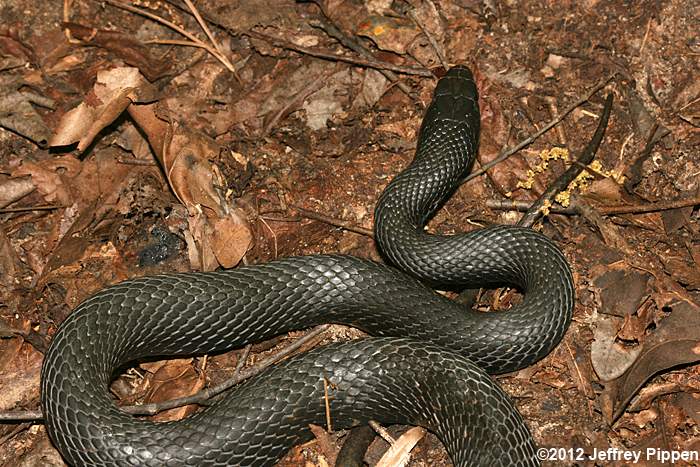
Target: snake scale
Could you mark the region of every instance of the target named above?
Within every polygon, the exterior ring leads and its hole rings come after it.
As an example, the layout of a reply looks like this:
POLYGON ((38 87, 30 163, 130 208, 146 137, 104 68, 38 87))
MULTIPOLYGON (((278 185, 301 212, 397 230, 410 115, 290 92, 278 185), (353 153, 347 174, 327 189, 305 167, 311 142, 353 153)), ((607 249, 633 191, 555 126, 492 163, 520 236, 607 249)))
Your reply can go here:
POLYGON ((480 118, 476 85, 468 67, 453 67, 438 83, 420 130, 415 160, 388 185, 375 210, 375 237, 386 259, 400 269, 349 256, 327 255, 294 257, 228 271, 155 276, 126 281, 103 290, 82 303, 57 330, 42 367, 42 407, 49 436, 69 464, 80 466, 272 465, 291 447, 311 439, 308 423, 325 423, 324 377, 329 383, 330 414, 336 428, 347 428, 369 420, 426 426, 443 441, 455 465, 512 466, 537 464, 534 440, 520 415, 503 392, 487 374, 515 371, 543 357, 560 341, 570 321, 574 298, 572 275, 564 257, 552 242, 534 230, 499 225, 453 236, 430 235, 423 226, 454 191, 474 160, 478 142, 480 118), (238 386, 192 416, 179 421, 158 423, 136 418, 119 411, 107 389, 116 372, 141 358, 216 353, 321 323, 341 323, 361 328, 374 337, 329 345, 293 358, 238 386), (522 302, 507 312, 481 313, 465 309, 430 289, 427 284, 468 287, 515 286, 524 293, 522 302))

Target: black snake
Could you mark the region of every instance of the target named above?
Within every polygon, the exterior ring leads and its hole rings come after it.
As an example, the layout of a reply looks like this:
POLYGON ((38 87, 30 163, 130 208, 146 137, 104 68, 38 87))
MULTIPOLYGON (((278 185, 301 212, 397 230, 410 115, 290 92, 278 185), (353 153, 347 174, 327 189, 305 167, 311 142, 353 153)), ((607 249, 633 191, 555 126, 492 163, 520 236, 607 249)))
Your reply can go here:
POLYGON ((273 465, 290 447, 312 438, 307 424, 325 422, 324 377, 330 383, 329 404, 334 427, 348 427, 368 420, 425 426, 441 438, 456 466, 537 465, 534 442, 524 422, 502 390, 485 374, 517 370, 543 357, 560 341, 570 321, 573 304, 572 276, 565 259, 552 241, 530 229, 498 226, 453 236, 430 235, 423 230, 426 222, 456 188, 474 159, 479 135, 479 114, 476 85, 468 68, 455 67, 440 80, 422 125, 414 162, 390 183, 375 207, 376 238, 387 259, 411 275, 388 266, 348 256, 303 256, 227 271, 146 277, 111 286, 83 302, 60 327, 45 358, 42 373, 42 406, 48 434, 68 462, 76 466, 101 465, 273 465), (243 384, 194 415, 177 422, 157 423, 133 418, 118 410, 107 388, 117 369, 144 357, 202 354, 224 351, 293 330, 328 322, 354 325, 375 337, 327 346, 288 360, 243 384), (475 287, 511 285, 523 291, 523 302, 504 313, 480 313, 465 310, 427 287, 426 283, 475 287))

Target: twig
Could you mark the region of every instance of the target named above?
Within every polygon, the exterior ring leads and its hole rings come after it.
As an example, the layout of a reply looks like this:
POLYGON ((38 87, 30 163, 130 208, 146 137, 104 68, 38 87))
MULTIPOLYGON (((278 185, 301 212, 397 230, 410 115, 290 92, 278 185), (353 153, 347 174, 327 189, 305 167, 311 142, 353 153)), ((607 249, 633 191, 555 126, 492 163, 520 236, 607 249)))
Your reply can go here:
POLYGON ((326 81, 329 76, 328 74, 320 74, 319 76, 289 99, 287 103, 284 105, 272 116, 263 129, 262 136, 264 138, 269 134, 283 116, 289 113, 291 109, 301 105, 307 98, 319 90, 319 89, 326 81))
POLYGON ((13 208, 4 208, 0 209, 0 213, 4 214, 5 213, 25 212, 30 211, 54 210, 66 207, 62 205, 40 205, 38 206, 15 207, 13 208))
POLYGON ((368 423, 373 430, 382 437, 385 441, 391 445, 393 445, 396 441, 390 433, 383 427, 377 422, 371 419, 368 423))
POLYGON ((523 216, 517 224, 526 227, 531 227, 534 223, 541 215, 546 205, 551 205, 553 198, 560 192, 567 189, 568 185, 581 173, 584 167, 591 163, 602 140, 607 126, 612 107, 613 99, 613 95, 611 92, 606 99, 604 109, 597 128, 593 137, 581 154, 571 166, 547 188, 544 192, 523 216))
POLYGON ((184 0, 193 15, 202 29, 205 33, 213 47, 220 53, 223 55, 222 49, 211 32, 206 23, 202 18, 197 9, 191 1, 192 0, 184 0))
MULTIPOLYGON (((507 210, 525 212, 530 209, 532 202, 528 201, 514 200, 509 200, 506 199, 502 200, 486 200, 485 204, 488 208, 500 210, 507 210)), ((566 208, 555 205, 550 207, 550 212, 558 214, 575 215, 579 213, 573 208, 566 208)))
MULTIPOLYGON (((325 14, 322 8, 321 9, 323 16, 320 21, 312 21, 310 24, 323 30, 332 37, 336 38, 344 46, 358 53, 365 58, 374 60, 372 53, 361 44, 347 35, 336 26, 331 21, 325 14)), ((405 83, 401 82, 396 74, 388 70, 380 70, 381 73, 390 81, 400 88, 402 92, 409 96, 411 95, 411 90, 405 83)))
POLYGON ((329 384, 328 379, 324 376, 323 380, 324 392, 324 400, 326 419, 326 423, 327 425, 326 430, 329 434, 333 432, 332 425, 332 420, 330 407, 329 390, 329 384))
POLYGON ((252 344, 248 344, 244 349, 242 354, 239 358, 236 368, 234 372, 234 377, 238 377, 239 376, 242 369, 246 362, 252 348, 252 344))
MULTIPOLYGON (((700 205, 700 196, 696 196, 691 198, 683 198, 666 201, 660 201, 655 203, 633 204, 625 206, 619 205, 595 206, 596 211, 606 216, 610 216, 618 214, 639 214, 649 212, 666 211, 670 209, 677 209, 700 205)), ((486 206, 492 209, 499 209, 505 211, 527 211, 530 207, 531 203, 528 201, 504 200, 491 199, 486 201, 486 206)), ((573 208, 564 208, 557 206, 553 206, 549 209, 554 213, 559 214, 578 214, 577 210, 573 208)))
MULTIPOLYGON (((63 0, 63 23, 65 24, 70 22, 70 11, 72 7, 72 0, 63 0)), ((68 42, 71 44, 81 44, 81 41, 76 39, 72 37, 71 31, 69 27, 64 27, 64 33, 68 42)))
POLYGON ((620 250, 625 254, 632 255, 632 249, 624 236, 618 226, 614 225, 602 216, 600 212, 578 196, 574 194, 571 198, 572 205, 586 221, 597 228, 605 244, 616 248, 620 250))
POLYGON ((29 421, 39 421, 43 420, 43 416, 41 410, 27 410, 23 411, 10 411, 0 412, 0 421, 14 422, 29 421))
POLYGON ((186 37, 190 41, 153 40, 149 43, 172 44, 187 46, 191 46, 205 49, 228 69, 240 81, 234 66, 220 48, 217 42, 214 41, 211 33, 194 6, 189 0, 185 0, 193 15, 212 42, 211 44, 207 44, 193 34, 176 24, 148 11, 126 4, 116 0, 105 0, 105 2, 111 5, 145 17, 164 25, 173 30, 186 37))
POLYGON ((274 259, 278 259, 278 243, 277 236, 275 232, 266 221, 264 216, 259 216, 258 219, 260 219, 261 223, 269 230, 272 235, 273 239, 274 251, 274 259))
POLYGON ((273 355, 260 361, 255 365, 244 370, 237 371, 232 378, 219 385, 201 391, 191 396, 170 400, 165 402, 121 407, 124 412, 135 415, 153 415, 161 411, 177 407, 193 404, 205 405, 213 397, 237 384, 262 372, 264 369, 288 356, 293 352, 310 343, 320 341, 322 338, 321 334, 327 330, 331 325, 319 325, 313 329, 308 333, 273 355))
MULTIPOLYGON (((246 346, 243 355, 239 361, 234 376, 220 385, 203 390, 193 395, 163 402, 139 405, 125 406, 120 408, 123 412, 135 415, 154 415, 161 411, 192 404, 206 405, 206 401, 235 385, 258 374, 271 365, 281 360, 305 345, 314 345, 322 339, 322 335, 331 325, 325 324, 316 327, 303 336, 278 352, 260 361, 255 365, 245 370, 241 369, 250 351, 251 345, 246 346)), ((39 421, 44 419, 40 410, 28 410, 26 411, 14 411, 0 412, 0 421, 39 421)))
POLYGON ((624 185, 628 192, 632 193, 635 187, 640 181, 642 177, 641 173, 643 164, 650 156, 655 145, 671 131, 662 127, 656 121, 649 133, 645 146, 641 153, 629 167, 626 172, 626 180, 624 185))
POLYGON ((265 34, 254 31, 248 31, 246 34, 257 39, 269 42, 275 46, 326 60, 346 62, 359 66, 371 68, 379 70, 392 71, 397 73, 427 77, 435 76, 428 70, 422 68, 402 66, 370 58, 361 58, 337 54, 322 50, 314 49, 297 45, 291 42, 265 34))
MULTIPOLYGON (((295 44, 289 41, 271 36, 255 31, 245 31, 245 35, 270 43, 277 47, 295 51, 303 54, 327 60, 345 62, 364 67, 380 70, 393 71, 397 73, 427 77, 435 76, 428 70, 423 68, 402 66, 378 60, 371 56, 363 58, 341 55, 325 50, 321 50, 309 48, 295 44)), ((233 31, 216 16, 204 12, 201 16, 209 22, 218 26, 228 31, 232 34, 237 34, 237 31, 233 31)), ((188 13, 183 4, 183 0, 166 0, 167 3, 176 7, 179 9, 188 13)))
POLYGON ((620 205, 616 206, 608 206, 596 207, 596 209, 604 215, 643 213, 660 211, 700 205, 700 196, 678 199, 669 201, 665 201, 653 203, 624 206, 620 205))
POLYGON ((322 214, 316 213, 294 205, 288 205, 304 217, 315 220, 353 232, 371 237, 373 236, 373 230, 367 229, 357 226, 350 222, 329 217, 322 214))
POLYGON ((614 73, 599 82, 582 97, 565 109, 562 113, 557 116, 541 129, 515 146, 506 150, 493 160, 485 164, 480 168, 465 178, 461 183, 465 183, 481 175, 496 165, 508 158, 533 142, 538 138, 560 122, 570 113, 576 108, 583 104, 608 83, 616 75, 614 73))

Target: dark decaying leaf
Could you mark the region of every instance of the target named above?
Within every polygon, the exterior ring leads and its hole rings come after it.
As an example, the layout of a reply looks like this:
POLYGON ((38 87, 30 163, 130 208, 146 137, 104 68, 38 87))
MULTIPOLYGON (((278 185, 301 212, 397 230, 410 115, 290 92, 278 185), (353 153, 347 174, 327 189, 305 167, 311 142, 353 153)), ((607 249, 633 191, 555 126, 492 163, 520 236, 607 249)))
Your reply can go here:
POLYGON ((605 390, 601 397, 601 403, 604 414, 610 423, 618 418, 641 386, 653 376, 662 371, 671 368, 700 361, 700 306, 686 298, 677 297, 666 304, 666 309, 670 309, 670 314, 659 323, 657 330, 645 340, 638 358, 632 366, 618 379, 606 385, 605 390))
POLYGON ((146 135, 173 191, 180 201, 188 208, 190 229, 188 245, 193 268, 209 270, 220 266, 233 267, 239 262, 252 243, 252 235, 245 216, 225 199, 221 188, 228 185, 217 166, 212 162, 222 151, 220 145, 207 136, 171 120, 167 107, 156 104, 156 90, 135 68, 119 67, 100 72, 93 90, 79 106, 65 114, 51 142, 51 146, 64 146, 78 142, 78 150, 83 151, 92 143, 97 134, 126 110, 146 135))

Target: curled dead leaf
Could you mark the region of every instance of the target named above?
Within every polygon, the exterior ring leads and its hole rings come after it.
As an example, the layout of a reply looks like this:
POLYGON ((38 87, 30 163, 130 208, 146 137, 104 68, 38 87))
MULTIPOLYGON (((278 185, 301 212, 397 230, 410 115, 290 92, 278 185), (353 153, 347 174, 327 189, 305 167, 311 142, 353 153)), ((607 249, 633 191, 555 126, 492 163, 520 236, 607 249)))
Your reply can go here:
POLYGON ((626 370, 632 366, 642 350, 639 346, 625 346, 618 342, 616 338, 620 327, 623 321, 619 318, 606 316, 599 316, 594 333, 594 339, 591 345, 591 361, 594 369, 600 380, 604 382, 611 381, 621 376, 626 370))
POLYGON ((610 423, 614 422, 623 412, 633 397, 646 381, 659 372, 671 368, 700 361, 700 306, 688 299, 676 297, 673 301, 666 304, 666 308, 671 310, 670 315, 659 323, 657 330, 646 339, 639 352, 639 356, 626 372, 617 379, 606 385, 601 397, 601 405, 605 416, 610 423))
POLYGON ((220 266, 231 267, 237 265, 249 248, 253 237, 244 215, 236 210, 226 198, 222 188, 229 186, 214 161, 220 154, 221 148, 213 139, 176 122, 171 117, 167 107, 156 101, 156 89, 134 68, 122 67, 98 73, 97 81, 92 91, 80 105, 66 114, 51 142, 52 146, 64 146, 79 141, 78 149, 82 151, 90 145, 97 133, 110 124, 125 110, 144 133, 163 169, 170 186, 177 197, 189 212, 189 234, 185 234, 191 263, 195 269, 212 270, 220 266))
MULTIPOLYGON (((193 395, 202 389, 205 383, 205 378, 192 367, 192 359, 173 359, 162 363, 154 372, 151 379, 151 388, 146 399, 146 403, 156 403, 193 395)), ((194 412, 196 408, 195 404, 166 410, 156 415, 152 419, 159 421, 166 421, 179 420, 194 412)))
POLYGON ((205 135, 190 130, 173 123, 171 127, 173 133, 165 145, 161 161, 167 177, 173 191, 181 202, 189 208, 199 205, 204 206, 221 215, 225 212, 224 204, 216 186, 224 186, 217 168, 209 160, 218 155, 220 149, 219 145, 205 135))
POLYGON ((212 248, 218 262, 225 268, 230 268, 236 266, 251 247, 253 238, 250 228, 245 218, 234 211, 229 216, 213 220, 212 248))
POLYGON ((73 179, 80 173, 81 169, 80 161, 70 156, 63 156, 54 158, 50 160, 40 162, 24 161, 13 173, 14 177, 29 175, 31 176, 31 181, 47 202, 57 202, 65 206, 72 205, 74 197, 70 185, 65 181, 73 179))
POLYGON ((92 90, 81 104, 64 115, 49 143, 50 147, 65 146, 78 142, 78 150, 82 152, 89 146, 100 131, 110 124, 132 103, 143 103, 155 101, 157 94, 155 87, 145 80, 137 68, 127 67, 120 67, 105 71, 100 71, 97 76, 97 81, 92 90))

